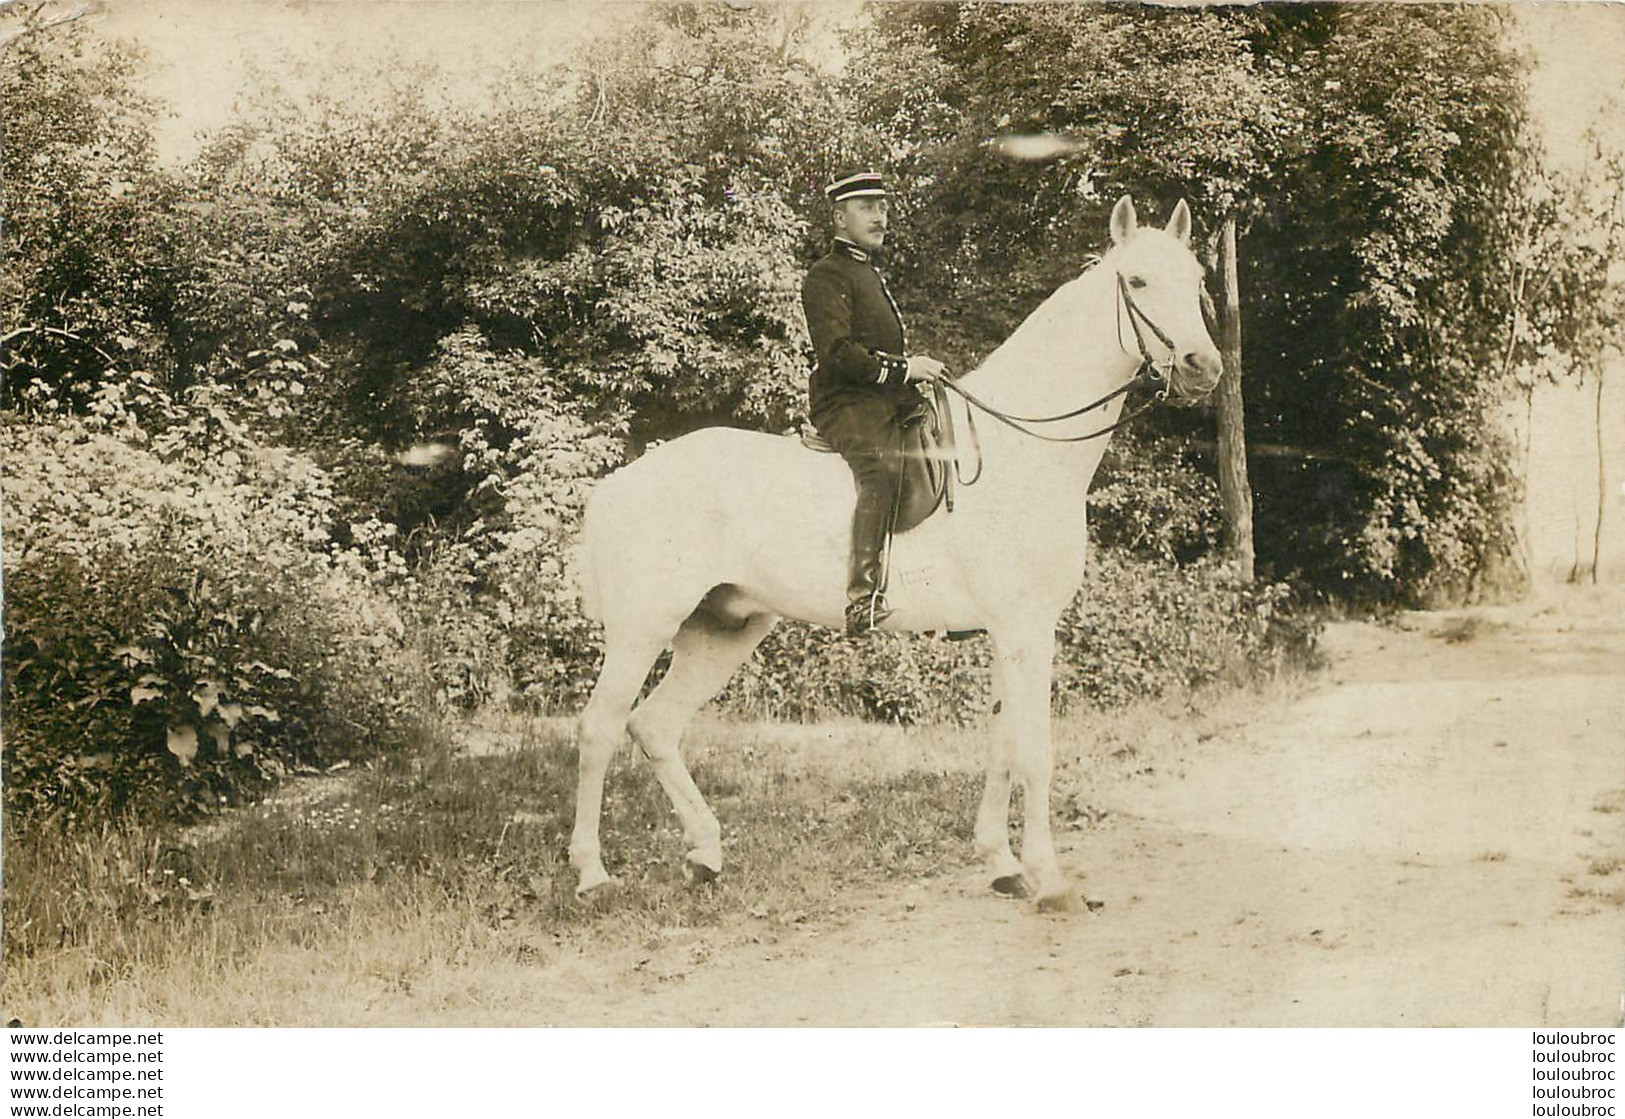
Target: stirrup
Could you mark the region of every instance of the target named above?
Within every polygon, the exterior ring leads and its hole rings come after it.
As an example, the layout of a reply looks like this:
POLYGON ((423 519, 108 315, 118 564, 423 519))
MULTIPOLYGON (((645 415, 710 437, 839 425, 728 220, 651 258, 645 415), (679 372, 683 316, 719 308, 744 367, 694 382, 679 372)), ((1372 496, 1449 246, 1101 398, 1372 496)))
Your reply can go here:
POLYGON ((845 632, 847 637, 860 637, 878 628, 892 612, 881 593, 875 592, 865 598, 848 604, 845 613, 845 632))

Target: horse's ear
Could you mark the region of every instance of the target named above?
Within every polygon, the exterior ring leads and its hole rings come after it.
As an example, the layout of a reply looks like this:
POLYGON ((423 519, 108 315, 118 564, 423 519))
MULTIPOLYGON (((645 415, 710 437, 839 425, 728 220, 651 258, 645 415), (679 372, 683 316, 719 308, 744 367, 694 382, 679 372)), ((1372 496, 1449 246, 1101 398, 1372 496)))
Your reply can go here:
POLYGON ((1189 245, 1191 232, 1192 220, 1189 208, 1185 200, 1181 199, 1172 214, 1165 229, 1178 239, 1182 244, 1189 245))
POLYGON ((1123 244, 1137 228, 1137 216, 1131 197, 1124 194, 1115 205, 1110 218, 1110 233, 1114 244, 1123 244))

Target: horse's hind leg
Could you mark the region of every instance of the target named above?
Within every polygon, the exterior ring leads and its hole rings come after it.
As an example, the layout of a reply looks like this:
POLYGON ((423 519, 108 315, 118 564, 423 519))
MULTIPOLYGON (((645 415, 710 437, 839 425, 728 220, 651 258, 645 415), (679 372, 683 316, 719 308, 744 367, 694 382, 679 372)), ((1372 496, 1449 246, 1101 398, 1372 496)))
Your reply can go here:
POLYGON ((672 663, 660 684, 633 712, 627 728, 648 760, 680 819, 687 847, 687 867, 698 882, 714 878, 722 869, 721 828, 683 761, 680 746, 682 734, 695 713, 724 686, 778 620, 773 614, 752 614, 741 622, 717 617, 700 608, 682 625, 674 639, 672 663))
POLYGON ((643 636, 634 641, 606 639, 605 661, 590 698, 578 722, 579 771, 574 824, 570 846, 570 863, 578 873, 578 897, 614 881, 602 863, 599 832, 605 773, 626 728, 627 714, 665 642, 665 634, 643 636))

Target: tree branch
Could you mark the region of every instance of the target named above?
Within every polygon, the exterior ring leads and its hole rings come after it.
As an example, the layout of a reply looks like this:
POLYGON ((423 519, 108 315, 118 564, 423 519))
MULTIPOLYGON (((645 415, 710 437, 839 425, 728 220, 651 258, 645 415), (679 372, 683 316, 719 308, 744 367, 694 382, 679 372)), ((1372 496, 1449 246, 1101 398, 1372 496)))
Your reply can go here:
MULTIPOLYGON (((24 26, 16 31, 0 36, 0 52, 4 52, 14 43, 29 35, 39 33, 78 20, 91 13, 91 7, 83 7, 63 15, 48 19, 43 19, 42 14, 49 5, 51 0, 42 0, 24 15, 24 26)), ((0 0, 0 12, 4 11, 4 0, 0 0)))
POLYGON ((26 335, 40 333, 50 334, 78 342, 89 347, 100 356, 112 367, 117 367, 117 361, 103 349, 83 336, 65 328, 35 325, 27 325, 13 330, 0 336, 0 347, 8 344, 14 339, 26 335))

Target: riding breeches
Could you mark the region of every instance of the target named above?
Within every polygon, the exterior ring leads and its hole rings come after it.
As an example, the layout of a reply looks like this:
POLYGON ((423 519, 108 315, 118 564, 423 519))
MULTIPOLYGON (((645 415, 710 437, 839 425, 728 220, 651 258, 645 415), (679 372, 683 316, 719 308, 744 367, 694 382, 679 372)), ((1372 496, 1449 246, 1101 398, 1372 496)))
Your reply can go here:
POLYGON ((883 552, 887 532, 893 518, 899 486, 902 442, 898 425, 899 409, 894 401, 880 398, 852 402, 819 414, 814 421, 820 432, 848 463, 856 481, 857 495, 853 518, 847 593, 850 603, 871 602, 871 621, 876 615, 872 604, 881 602, 885 579, 883 552))
POLYGON ((896 495, 902 446, 898 428, 899 406, 892 401, 878 396, 872 399, 848 402, 839 408, 820 413, 814 420, 816 428, 840 454, 852 470, 857 485, 859 505, 874 502, 889 510, 896 495))

